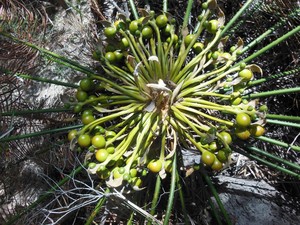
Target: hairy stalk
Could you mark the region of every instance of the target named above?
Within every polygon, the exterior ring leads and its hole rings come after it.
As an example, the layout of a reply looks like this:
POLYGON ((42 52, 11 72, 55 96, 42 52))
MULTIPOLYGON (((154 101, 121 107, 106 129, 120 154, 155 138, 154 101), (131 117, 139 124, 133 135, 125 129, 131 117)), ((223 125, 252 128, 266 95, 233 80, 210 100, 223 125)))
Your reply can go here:
POLYGON ((249 82, 249 86, 256 86, 265 82, 287 76, 294 74, 298 74, 296 73, 300 72, 300 67, 298 67, 291 70, 287 71, 286 71, 276 74, 270 76, 255 80, 249 82))
POLYGON ((286 88, 278 90, 271 91, 267 91, 263 92, 250 94, 242 96, 242 98, 249 99, 265 97, 273 96, 278 95, 293 93, 300 92, 300 87, 296 87, 292 88, 286 88))
POLYGON ((300 122, 300 117, 296 116, 279 115, 276 114, 266 114, 266 118, 269 119, 275 119, 279 120, 288 121, 300 122))
POLYGON ((300 151, 300 146, 291 145, 287 143, 277 140, 267 137, 263 136, 258 137, 256 138, 262 141, 270 143, 276 145, 287 148, 289 148, 296 151, 300 151))
POLYGON ((251 55, 239 62, 238 65, 242 63, 242 62, 246 63, 252 61, 253 59, 258 57, 267 51, 276 46, 287 39, 288 38, 294 35, 300 31, 300 26, 297 26, 292 30, 288 32, 279 38, 269 44, 251 55))
POLYGON ((298 123, 294 123, 285 121, 281 121, 277 120, 268 119, 265 121, 269 124, 274 124, 284 126, 291 127, 300 128, 300 124, 298 123))

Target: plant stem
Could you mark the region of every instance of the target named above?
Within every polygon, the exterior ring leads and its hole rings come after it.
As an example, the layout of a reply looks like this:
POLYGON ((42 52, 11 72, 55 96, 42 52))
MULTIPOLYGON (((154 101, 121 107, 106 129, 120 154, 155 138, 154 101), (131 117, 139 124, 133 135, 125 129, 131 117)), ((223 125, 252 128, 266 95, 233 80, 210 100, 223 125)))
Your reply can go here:
POLYGON ((294 11, 285 18, 281 18, 279 22, 278 22, 272 27, 258 37, 250 43, 245 47, 242 49, 241 54, 245 53, 247 51, 258 43, 273 32, 280 27, 286 24, 287 21, 292 17, 297 16, 297 14, 299 14, 300 9, 297 9, 294 11))
POLYGON ((184 115, 186 113, 181 112, 177 107, 173 106, 171 108, 174 113, 175 117, 180 121, 184 122, 185 123, 189 126, 191 127, 191 128, 197 135, 202 136, 203 136, 203 132, 202 134, 191 121, 184 115))
POLYGON ((236 22, 236 21, 243 13, 253 1, 254 0, 248 0, 243 6, 235 15, 226 25, 222 31, 220 37, 224 37, 223 36, 232 25, 232 24, 236 22))
MULTIPOLYGON (((184 83, 182 87, 182 89, 183 89, 188 86, 195 83, 195 82, 199 82, 199 83, 207 79, 211 76, 216 74, 220 74, 228 68, 230 67, 233 62, 234 61, 228 61, 224 66, 220 68, 207 73, 197 77, 193 79, 187 79, 184 83)), ((230 73, 231 73, 237 70, 237 69, 232 70, 231 68, 230 73)), ((226 74, 228 74, 227 72, 226 74)), ((220 77, 219 75, 218 77, 220 77)))
MULTIPOLYGON (((278 125, 287 126, 293 127, 300 128, 300 124, 298 123, 294 123, 285 121, 281 121, 277 120, 268 119, 265 121, 269 124, 274 124, 278 125)), ((300 116, 299 119, 300 121, 300 116)))
POLYGON ((77 70, 86 74, 93 74, 93 71, 86 67, 81 65, 78 63, 72 60, 66 58, 60 55, 43 48, 40 47, 34 44, 29 42, 23 41, 5 32, 0 32, 0 36, 1 35, 11 40, 11 41, 25 45, 41 52, 51 57, 51 60, 59 63, 66 66, 77 70))
POLYGON ((167 127, 166 123, 163 123, 160 134, 161 136, 161 141, 160 154, 159 159, 163 161, 164 161, 165 157, 166 140, 167 138, 166 139, 167 133, 167 127))
POLYGON ((185 225, 189 225, 190 223, 185 205, 185 201, 184 197, 183 188, 180 181, 180 177, 178 173, 178 171, 176 171, 176 181, 178 182, 176 182, 179 193, 180 203, 181 201, 181 207, 184 217, 185 225))
POLYGON ((291 93, 300 92, 300 87, 295 87, 293 88, 288 88, 277 90, 263 92, 250 94, 243 96, 242 97, 242 98, 247 99, 257 98, 261 97, 265 97, 277 95, 287 94, 291 93))
POLYGON ((215 199, 223 215, 227 225, 231 225, 232 224, 230 219, 221 200, 220 199, 218 194, 210 178, 204 170, 202 169, 201 171, 202 175, 207 183, 209 188, 215 199))
POLYGON ((183 24, 182 27, 184 28, 182 28, 183 30, 186 26, 187 27, 191 12, 192 7, 194 0, 188 0, 188 3, 184 18, 183 24))
POLYGON ((110 131, 115 130, 119 130, 116 135, 112 138, 106 141, 107 145, 108 146, 115 141, 128 130, 129 130, 129 128, 136 124, 140 121, 142 116, 139 116, 135 114, 134 113, 131 117, 126 120, 123 121, 117 124, 112 125, 106 128, 106 129, 110 131), (117 128, 122 128, 120 127, 124 127, 120 130, 117 128))
MULTIPOLYGON (((91 225, 94 221, 94 219, 99 212, 101 208, 105 202, 106 200, 105 196, 103 196, 98 202, 93 211, 89 217, 86 221, 85 225, 91 225)), ((108 188, 107 188, 105 192, 105 193, 109 193, 110 192, 108 188)))
POLYGON ((72 60, 70 60, 62 56, 37 46, 29 42, 26 42, 18 39, 4 32, 0 32, 0 35, 2 35, 17 43, 23 44, 39 51, 51 57, 51 60, 61 64, 68 67, 76 70, 86 74, 92 77, 92 79, 97 79, 102 81, 110 85, 120 92, 132 97, 133 98, 141 101, 145 101, 145 99, 143 96, 134 94, 124 88, 117 83, 105 78, 102 76, 95 75, 93 71, 88 68, 83 66, 76 62, 72 60))
POLYGON ((131 212, 129 219, 126 224, 127 225, 132 225, 133 223, 132 224, 134 216, 134 212, 131 212))
POLYGON ((172 164, 171 181, 170 187, 170 191, 167 208, 165 215, 165 216, 164 220, 163 225, 168 225, 172 210, 173 206, 175 190, 176 182, 177 164, 177 159, 176 154, 175 152, 172 164))
POLYGON ((163 46, 161 38, 161 33, 158 27, 155 22, 151 21, 149 21, 149 23, 152 27, 154 30, 156 35, 156 39, 157 45, 156 44, 157 50, 157 56, 160 64, 161 65, 157 67, 158 70, 156 76, 158 76, 158 78, 164 79, 164 76, 167 74, 164 74, 164 71, 166 71, 166 61, 163 46))
MULTIPOLYGON (((199 27, 199 29, 195 35, 196 35, 195 39, 191 42, 187 48, 183 47, 183 50, 184 49, 183 53, 181 48, 179 54, 181 57, 177 58, 174 64, 174 68, 171 72, 171 76, 173 76, 172 80, 176 83, 178 83, 182 81, 186 77, 182 76, 189 73, 186 72, 192 72, 193 68, 200 62, 203 56, 204 55, 213 47, 218 40, 220 36, 220 31, 217 31, 213 40, 208 44, 204 50, 203 50, 197 55, 181 69, 181 68, 184 63, 190 49, 195 43, 197 39, 201 33, 203 29, 203 26, 201 30, 199 27)), ((209 11, 207 11, 202 21, 206 19, 208 17, 209 11)), ((182 42, 182 44, 184 47, 184 42, 182 42)))
POLYGON ((142 95, 137 95, 131 91, 121 86, 115 82, 113 82, 105 78, 98 75, 92 75, 91 78, 99 80, 112 86, 113 87, 117 90, 121 92, 122 94, 127 95, 133 98, 134 99, 138 100, 142 102, 146 101, 145 97, 141 96, 142 95))
POLYGON ((139 152, 140 154, 138 155, 142 155, 141 150, 147 148, 149 143, 146 142, 149 136, 152 137, 151 129, 154 125, 155 128, 157 124, 153 117, 155 117, 155 114, 153 113, 146 113, 143 117, 141 123, 142 121, 141 127, 143 127, 139 129, 139 133, 136 139, 136 142, 135 147, 132 154, 131 155, 129 160, 125 167, 126 168, 130 169, 132 164, 137 157, 136 156, 139 152))
POLYGON ((247 146, 246 148, 253 153, 260 154, 269 158, 285 165, 286 166, 287 166, 300 171, 300 166, 297 164, 291 162, 287 160, 283 159, 280 157, 275 156, 265 151, 253 146, 247 146))
POLYGON ((216 208, 214 204, 210 198, 208 198, 208 201, 213 215, 217 221, 218 225, 222 225, 222 223, 221 219, 219 215, 219 213, 216 208))
POLYGON ((46 108, 48 109, 43 109, 25 110, 15 110, 4 112, 0 112, 0 116, 19 116, 31 114, 48 113, 63 112, 67 112, 71 111, 70 109, 62 108, 46 108))
POLYGON ((274 170, 279 171, 281 172, 295 177, 299 179, 300 179, 300 175, 299 174, 289 170, 271 162, 268 160, 262 159, 262 157, 254 154, 248 153, 247 152, 236 149, 235 151, 240 153, 251 159, 253 159, 260 163, 264 164, 270 167, 271 168, 276 169, 274 170))
POLYGON ((188 95, 192 93, 195 94, 202 90, 200 89, 206 88, 214 83, 216 83, 220 80, 228 75, 229 74, 238 71, 239 69, 238 67, 234 67, 222 73, 214 78, 210 79, 205 82, 202 82, 210 76, 206 74, 195 78, 187 82, 188 83, 194 82, 197 85, 191 88, 187 87, 179 94, 177 98, 183 97, 188 95))
POLYGON ((134 0, 129 0, 129 3, 133 14, 136 21, 139 17, 135 6, 134 0))
POLYGON ((11 136, 4 138, 0 139, 0 143, 5 142, 16 140, 20 140, 21 139, 34 137, 43 135, 56 133, 60 132, 64 132, 68 131, 72 129, 77 129, 82 127, 84 125, 74 125, 72 126, 65 127, 61 128, 57 128, 55 129, 45 130, 41 131, 32 133, 19 135, 11 136))
MULTIPOLYGON (((177 109, 182 109, 199 115, 211 120, 214 121, 218 122, 222 124, 225 124, 232 127, 234 125, 233 122, 221 119, 218 118, 207 114, 193 108, 189 107, 187 107, 181 104, 182 103, 177 103, 175 108, 172 105, 172 109, 176 111, 176 112, 182 116, 184 115, 177 109)), ((184 121, 192 127, 190 128, 193 128, 193 124, 188 122, 188 120, 184 121)), ((207 108, 210 108, 210 106, 207 106, 207 108)), ((200 106, 199 108, 201 108, 200 106)))
POLYGON ((189 101, 191 102, 185 101, 183 100, 180 104, 187 107, 206 109, 216 110, 221 111, 228 111, 226 112, 234 114, 238 111, 232 107, 225 105, 219 105, 215 106, 210 104, 204 104, 193 102, 189 101))
POLYGON ((111 63, 106 63, 106 64, 108 68, 103 68, 107 75, 111 76, 112 78, 117 80, 119 79, 123 81, 125 83, 123 84, 131 85, 135 85, 133 76, 131 75, 133 74, 128 73, 125 71, 121 69, 116 66, 109 64, 111 63))
POLYGON ((185 127, 184 124, 180 124, 182 123, 178 120, 175 121, 172 117, 169 123, 173 126, 174 130, 180 134, 179 136, 182 137, 181 140, 181 141, 185 142, 188 139, 201 153, 205 151, 205 150, 200 143, 195 140, 188 132, 183 131, 182 127, 185 127))
POLYGON ((266 114, 266 118, 269 119, 275 119, 280 120, 291 121, 300 122, 300 117, 298 116, 290 116, 284 115, 270 114, 266 114))
POLYGON ((168 1, 169 0, 163 0, 163 12, 166 13, 167 13, 168 9, 168 3, 167 5, 168 1))
POLYGON ((259 136, 261 137, 255 137, 258 139, 265 142, 271 143, 275 145, 287 148, 289 148, 296 151, 300 151, 300 146, 297 146, 293 145, 277 140, 263 136, 259 136))
MULTIPOLYGON (((160 192, 161 186, 161 180, 159 175, 157 175, 156 180, 155 188, 152 201, 151 206, 150 214, 153 216, 155 213, 156 208, 160 192)), ((151 225, 151 222, 153 221, 148 221, 147 225, 151 225)))
POLYGON ((80 132, 83 134, 84 133, 88 130, 91 130, 96 126, 108 121, 110 121, 118 117, 128 114, 133 113, 135 110, 138 111, 142 110, 144 108, 143 105, 135 104, 132 104, 122 107, 119 108, 118 112, 114 113, 112 113, 104 117, 101 117, 95 120, 84 127, 83 128, 80 132))
POLYGON ((270 80, 277 79, 281 77, 287 76, 292 74, 296 74, 296 73, 300 72, 300 67, 298 67, 292 70, 287 71, 273 75, 272 75, 268 77, 263 78, 255 80, 249 82, 249 86, 255 86, 264 82, 266 82, 270 80))
POLYGON ((297 27, 287 33, 274 41, 269 44, 256 52, 251 55, 245 59, 239 62, 238 64, 242 63, 243 62, 247 63, 248 62, 259 56, 265 52, 269 50, 273 47, 278 45, 278 44, 282 42, 291 36, 295 34, 300 31, 300 26, 297 26, 297 27))
POLYGON ((78 86, 79 85, 70 83, 58 81, 56 80, 46 79, 46 78, 30 76, 31 75, 17 73, 17 74, 14 75, 21 78, 33 80, 46 83, 51 84, 59 85, 62 86, 74 88, 78 88, 78 86))
MULTIPOLYGON (((199 63, 202 58, 210 49, 215 43, 217 40, 220 34, 219 30, 216 34, 214 39, 209 43, 207 47, 196 56, 186 65, 182 68, 182 65, 186 62, 185 60, 187 56, 189 51, 194 44, 197 40, 204 28, 203 26, 204 22, 207 18, 209 16, 210 10, 206 10, 197 33, 194 33, 195 37, 187 47, 185 47, 184 40, 181 44, 181 46, 178 55, 180 55, 180 57, 178 57, 174 63, 174 65, 170 72, 170 77, 173 82, 178 83, 182 80, 179 79, 185 79, 181 76, 187 73, 186 72, 190 71, 199 63)), ((184 37, 181 38, 185 38, 185 35, 184 37)))

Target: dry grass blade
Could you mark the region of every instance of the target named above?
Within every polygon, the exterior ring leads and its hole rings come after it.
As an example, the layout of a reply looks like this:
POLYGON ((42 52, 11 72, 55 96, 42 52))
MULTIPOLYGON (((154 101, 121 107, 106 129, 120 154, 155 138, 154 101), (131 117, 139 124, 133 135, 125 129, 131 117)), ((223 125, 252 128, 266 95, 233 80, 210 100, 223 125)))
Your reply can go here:
POLYGON ((98 1, 94 0, 91 0, 91 7, 94 13, 95 13, 99 20, 105 20, 105 18, 101 11, 102 11, 101 8, 101 7, 98 1))
MULTIPOLYGON (((16 0, 3 0, 0 9, 0 17, 1 19, 0 24, 1 28, 1 32, 7 32, 20 39, 26 40, 32 42, 40 42, 40 40, 43 36, 46 30, 48 18, 44 7, 33 2, 24 2, 16 0)), ((29 71, 36 67, 35 62, 39 53, 27 47, 23 46, 19 44, 13 43, 7 39, 1 38, 0 59, 0 69, 3 68, 13 71, 29 71)))

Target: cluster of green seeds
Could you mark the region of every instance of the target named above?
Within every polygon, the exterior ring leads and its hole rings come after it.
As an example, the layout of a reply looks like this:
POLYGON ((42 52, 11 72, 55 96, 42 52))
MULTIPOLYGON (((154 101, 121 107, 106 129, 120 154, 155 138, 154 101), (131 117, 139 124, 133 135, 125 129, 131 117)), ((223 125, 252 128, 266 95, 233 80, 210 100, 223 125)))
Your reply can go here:
POLYGON ((247 140, 250 136, 257 137, 263 135, 265 107, 261 107, 257 101, 248 102, 244 96, 256 72, 262 72, 258 66, 238 62, 244 43, 240 38, 235 45, 227 47, 227 39, 220 36, 224 25, 224 15, 216 5, 207 2, 202 4, 203 9, 194 30, 189 31, 187 26, 177 26, 175 19, 166 14, 142 11, 140 17, 132 20, 120 14, 114 24, 104 20, 103 37, 92 56, 101 63, 102 74, 93 74, 81 80, 76 95, 77 102, 74 106, 74 112, 81 117, 84 128, 69 133, 69 140, 88 152, 86 159, 89 163, 89 171, 106 180, 109 185, 118 186, 126 182, 140 189, 144 177, 150 172, 157 173, 163 178, 171 171, 174 155, 181 153, 180 149, 181 145, 187 149, 197 149, 201 154, 202 163, 214 170, 221 170, 231 153, 231 145, 236 139, 247 140))

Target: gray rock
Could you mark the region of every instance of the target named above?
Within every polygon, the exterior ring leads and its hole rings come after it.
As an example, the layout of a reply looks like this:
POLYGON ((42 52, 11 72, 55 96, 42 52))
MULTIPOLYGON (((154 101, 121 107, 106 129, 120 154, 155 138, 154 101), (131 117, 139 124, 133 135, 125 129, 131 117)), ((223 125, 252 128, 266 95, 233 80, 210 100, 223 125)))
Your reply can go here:
POLYGON ((240 179, 231 177, 221 176, 216 177, 218 188, 219 196, 232 221, 233 224, 238 225, 293 225, 300 224, 300 214, 294 209, 294 205, 285 204, 286 200, 284 195, 273 187, 264 181, 240 179))

